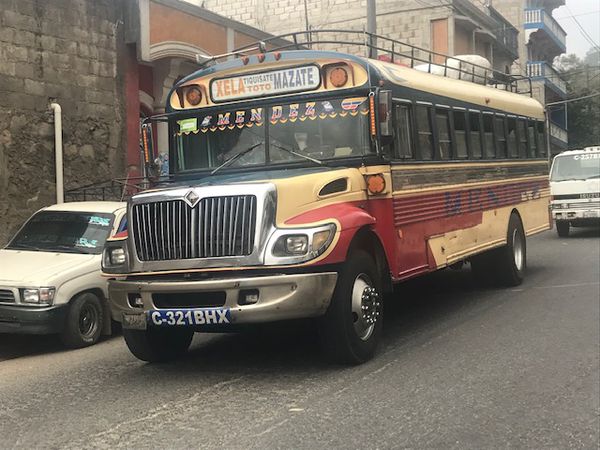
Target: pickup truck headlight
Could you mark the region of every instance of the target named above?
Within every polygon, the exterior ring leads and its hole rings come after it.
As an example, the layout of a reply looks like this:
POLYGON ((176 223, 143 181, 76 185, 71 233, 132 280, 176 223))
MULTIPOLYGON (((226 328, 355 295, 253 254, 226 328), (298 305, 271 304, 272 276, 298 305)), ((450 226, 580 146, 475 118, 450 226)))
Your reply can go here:
POLYGON ((335 224, 328 224, 310 228, 286 229, 277 229, 270 239, 265 258, 265 265, 272 265, 295 264, 311 260, 321 255, 329 246, 333 240, 336 230, 335 224))
POLYGON ((106 273, 115 273, 117 274, 126 273, 128 269, 128 256, 126 240, 122 240, 118 241, 107 241, 103 250, 102 263, 102 270, 106 273))
POLYGON ((51 287, 45 287, 43 288, 27 288, 22 290, 22 299, 23 303, 27 303, 32 304, 41 305, 45 306, 53 304, 55 293, 55 288, 51 287))

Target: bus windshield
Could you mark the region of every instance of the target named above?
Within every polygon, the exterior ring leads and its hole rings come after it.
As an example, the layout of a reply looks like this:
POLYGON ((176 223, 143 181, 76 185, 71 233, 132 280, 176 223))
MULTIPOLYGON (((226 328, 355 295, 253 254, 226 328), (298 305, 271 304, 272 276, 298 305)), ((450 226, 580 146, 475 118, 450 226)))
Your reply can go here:
POLYGON ((572 155, 558 156, 555 158, 550 179, 554 181, 581 180, 600 178, 600 152, 595 153, 589 153, 572 155))
POLYGON ((368 130, 368 102, 366 97, 356 97, 266 106, 201 114, 197 116, 177 121, 175 125, 176 167, 178 172, 217 168, 225 163, 229 167, 263 166, 299 162, 310 164, 324 160, 368 155, 372 153, 368 130))

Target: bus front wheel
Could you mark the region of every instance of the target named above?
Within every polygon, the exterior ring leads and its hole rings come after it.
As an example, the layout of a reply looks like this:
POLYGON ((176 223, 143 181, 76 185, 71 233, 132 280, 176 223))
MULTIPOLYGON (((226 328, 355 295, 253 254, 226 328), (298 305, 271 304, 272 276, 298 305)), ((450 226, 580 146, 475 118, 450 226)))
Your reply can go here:
POLYGON ((322 345, 329 360, 344 364, 359 364, 365 362, 374 356, 382 331, 383 309, 383 301, 380 277, 378 273, 374 259, 367 253, 361 250, 357 250, 352 253, 339 272, 338 279, 331 303, 326 313, 319 321, 319 328, 322 345))

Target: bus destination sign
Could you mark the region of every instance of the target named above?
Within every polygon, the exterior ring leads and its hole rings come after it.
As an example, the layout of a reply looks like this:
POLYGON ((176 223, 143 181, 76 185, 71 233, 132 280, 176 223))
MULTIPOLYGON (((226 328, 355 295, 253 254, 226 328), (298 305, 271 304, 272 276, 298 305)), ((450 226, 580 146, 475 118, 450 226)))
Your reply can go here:
POLYGON ((297 67, 225 78, 215 79, 211 82, 210 90, 213 101, 219 102, 295 92, 307 91, 317 89, 320 84, 320 73, 318 67, 313 65, 297 67))

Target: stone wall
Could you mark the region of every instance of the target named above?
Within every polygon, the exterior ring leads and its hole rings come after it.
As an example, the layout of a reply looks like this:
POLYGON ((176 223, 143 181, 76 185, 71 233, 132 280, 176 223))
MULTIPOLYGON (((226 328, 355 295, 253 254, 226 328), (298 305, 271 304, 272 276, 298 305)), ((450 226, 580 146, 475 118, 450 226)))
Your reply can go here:
POLYGON ((124 172, 124 111, 122 87, 122 67, 120 55, 122 44, 123 6, 128 0, 0 0, 0 245, 6 243, 10 233, 34 211, 55 201, 54 129, 52 113, 49 109, 49 103, 55 100, 62 106, 63 114, 64 169, 65 189, 76 187, 121 176, 124 172))

